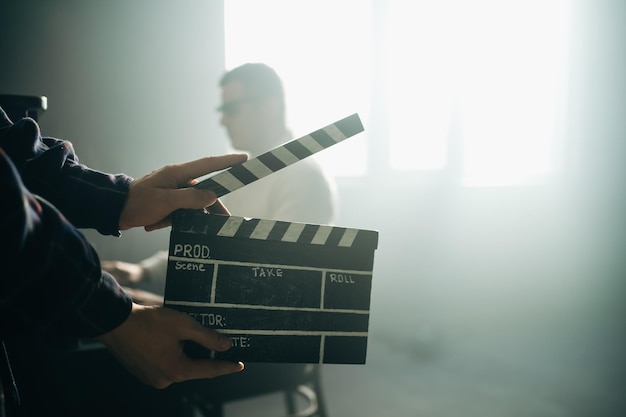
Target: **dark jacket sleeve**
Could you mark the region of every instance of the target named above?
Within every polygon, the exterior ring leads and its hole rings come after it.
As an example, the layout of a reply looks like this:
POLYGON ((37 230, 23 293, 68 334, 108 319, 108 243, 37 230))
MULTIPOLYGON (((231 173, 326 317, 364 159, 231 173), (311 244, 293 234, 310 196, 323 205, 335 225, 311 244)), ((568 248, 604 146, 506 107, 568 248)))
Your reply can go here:
POLYGON ((127 197, 132 178, 123 174, 110 174, 91 169, 80 163, 70 142, 49 137, 42 137, 37 123, 32 118, 23 118, 13 124, 0 108, 0 145, 16 167, 26 188, 32 193, 44 198, 54 205, 77 228, 93 228, 104 234, 119 236, 119 218, 127 197))
POLYGON ((49 202, 29 192, 22 182, 19 173, 9 157, 0 149, 0 191, 2 198, 0 205, 0 234, 3 245, 0 251, 0 338, 7 338, 23 331, 45 330, 64 335, 78 337, 90 337, 102 334, 117 327, 129 316, 132 304, 131 300, 110 275, 101 272, 98 256, 82 234, 49 202))

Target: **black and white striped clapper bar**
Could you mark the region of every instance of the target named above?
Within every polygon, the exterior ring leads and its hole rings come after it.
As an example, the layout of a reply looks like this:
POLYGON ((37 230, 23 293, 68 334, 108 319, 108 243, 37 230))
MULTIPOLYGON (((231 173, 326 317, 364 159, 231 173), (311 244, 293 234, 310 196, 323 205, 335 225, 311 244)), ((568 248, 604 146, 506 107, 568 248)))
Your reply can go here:
POLYGON ((176 213, 176 221, 172 224, 164 305, 187 313, 203 324, 231 336, 234 346, 228 352, 211 352, 193 344, 187 344, 186 349, 191 356, 257 362, 365 364, 366 356, 374 252, 377 247, 378 235, 376 231, 211 214, 201 210, 181 210, 176 213))
POLYGON ((220 197, 299 161, 305 158, 342 141, 364 130, 359 116, 355 113, 336 122, 302 137, 286 143, 245 162, 232 167, 195 184, 195 188, 209 189, 215 192, 219 198, 220 197))
MULTIPOLYGON (((378 231, 210 214, 202 210, 178 210, 172 217, 166 286, 164 297, 166 306, 185 312, 203 324, 230 336, 234 346, 228 352, 212 352, 190 342, 185 346, 189 355, 254 362, 364 364, 366 357, 374 253, 378 242, 378 231)), ((210 189, 222 196, 331 146, 362 131, 363 127, 357 113, 199 182, 196 187, 210 189)))

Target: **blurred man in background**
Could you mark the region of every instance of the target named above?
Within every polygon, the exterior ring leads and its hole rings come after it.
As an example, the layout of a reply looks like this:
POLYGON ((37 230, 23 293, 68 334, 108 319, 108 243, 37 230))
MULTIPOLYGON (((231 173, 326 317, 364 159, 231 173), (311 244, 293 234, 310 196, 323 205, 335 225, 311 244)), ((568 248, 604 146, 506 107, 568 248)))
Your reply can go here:
MULTIPOLYGON (((221 113, 220 121, 226 130, 232 147, 237 150, 248 152, 253 158, 294 138, 287 126, 285 95, 282 81, 274 69, 262 63, 247 63, 226 72, 220 80, 222 103, 217 110, 221 113)), ((295 164, 222 197, 222 201, 232 215, 285 221, 324 224, 334 224, 337 214, 338 198, 335 181, 324 170, 314 157, 309 157, 295 164)), ((123 286, 131 287, 130 292, 145 303, 161 303, 164 289, 168 252, 164 249, 138 263, 130 263, 122 261, 102 261, 103 268, 114 275, 123 286)))

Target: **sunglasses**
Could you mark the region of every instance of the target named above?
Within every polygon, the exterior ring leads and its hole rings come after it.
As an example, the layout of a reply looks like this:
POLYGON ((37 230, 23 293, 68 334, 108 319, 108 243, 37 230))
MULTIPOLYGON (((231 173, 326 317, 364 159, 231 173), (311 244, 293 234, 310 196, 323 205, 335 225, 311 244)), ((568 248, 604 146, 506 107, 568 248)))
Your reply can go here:
POLYGON ((253 102, 257 102, 262 99, 259 97, 246 97, 224 103, 217 108, 217 111, 223 113, 225 116, 232 117, 236 116, 239 112, 243 104, 253 102))

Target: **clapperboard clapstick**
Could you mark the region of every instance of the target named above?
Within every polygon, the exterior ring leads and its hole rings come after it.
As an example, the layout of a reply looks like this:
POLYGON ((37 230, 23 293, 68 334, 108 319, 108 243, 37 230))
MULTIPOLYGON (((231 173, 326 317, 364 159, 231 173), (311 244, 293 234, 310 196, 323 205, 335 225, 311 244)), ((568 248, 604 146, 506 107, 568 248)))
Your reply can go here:
POLYGON ((360 117, 356 113, 302 137, 286 143, 245 162, 230 168, 202 181, 195 185, 196 188, 209 189, 213 191, 220 197, 295 163, 303 159, 340 142, 364 130, 360 117))

